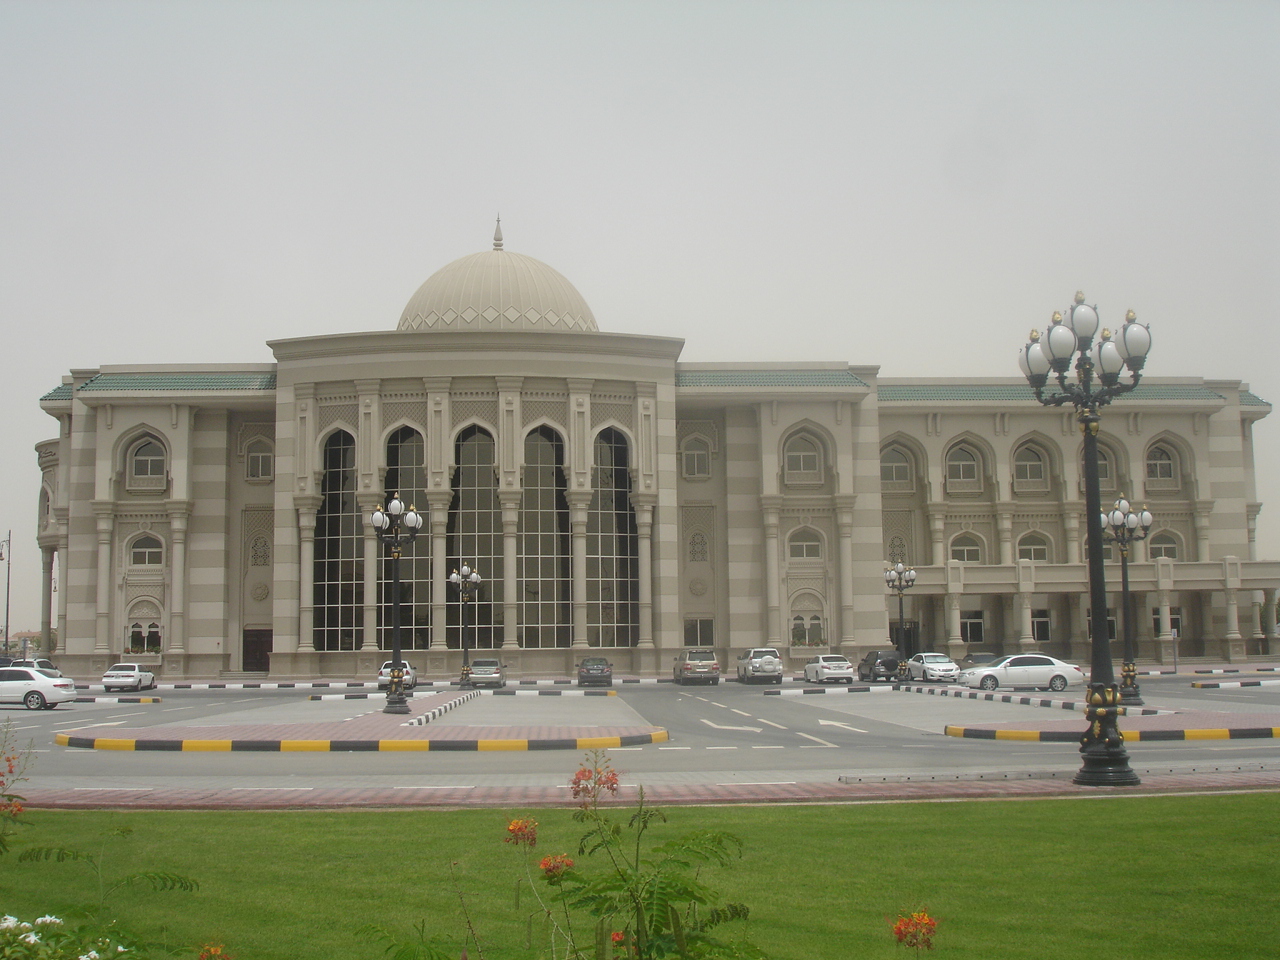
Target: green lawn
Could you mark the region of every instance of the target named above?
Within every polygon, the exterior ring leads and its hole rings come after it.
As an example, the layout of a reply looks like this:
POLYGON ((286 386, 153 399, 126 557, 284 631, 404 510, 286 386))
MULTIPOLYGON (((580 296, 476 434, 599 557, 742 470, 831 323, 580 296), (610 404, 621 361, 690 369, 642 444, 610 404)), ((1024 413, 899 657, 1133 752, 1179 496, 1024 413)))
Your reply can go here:
MULTIPOLYGON (((750 938, 777 960, 908 957, 889 935, 889 917, 923 905, 940 920, 934 956, 961 958, 1074 958, 1109 955, 1163 960, 1274 957, 1280 937, 1280 794, 883 804, 858 806, 671 807, 655 838, 706 828, 733 831, 746 842, 743 860, 708 877, 720 892, 751 907, 750 938)), ((174 812, 30 812, 8 855, 0 859, 0 910, 30 920, 47 912, 70 917, 97 897, 96 886, 81 863, 18 863, 23 848, 50 845, 94 851, 114 828, 128 826, 135 832, 105 849, 106 872, 171 871, 200 880, 197 894, 124 889, 112 898, 112 913, 137 934, 178 944, 224 943, 237 960, 374 960, 382 947, 355 933, 360 924, 377 923, 406 933, 424 917, 431 932, 462 945, 464 899, 489 960, 544 956, 543 937, 524 947, 532 902, 527 886, 516 908, 516 878, 523 875, 523 852, 502 842, 509 818, 530 813, 541 822, 536 854, 569 853, 590 870, 599 864, 576 854, 582 828, 567 809, 473 811, 174 812)))

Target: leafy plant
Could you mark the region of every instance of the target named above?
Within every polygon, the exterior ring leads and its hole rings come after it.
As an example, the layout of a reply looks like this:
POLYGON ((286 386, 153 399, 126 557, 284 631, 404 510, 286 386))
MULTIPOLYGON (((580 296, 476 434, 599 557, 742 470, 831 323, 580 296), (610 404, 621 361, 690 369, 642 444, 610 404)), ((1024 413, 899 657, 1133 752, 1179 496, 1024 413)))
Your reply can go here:
POLYGON ((8 851, 8 840, 22 820, 24 798, 12 790, 15 785, 26 780, 25 771, 31 755, 29 749, 22 750, 17 747, 14 740, 11 721, 6 719, 0 730, 0 855, 8 851))
POLYGON ((933 950, 933 939, 937 925, 937 920, 933 918, 923 908, 908 914, 900 914, 892 926, 892 932, 899 944, 915 949, 917 957, 922 950, 933 950))
POLYGON ((98 902, 94 914, 100 917, 105 910, 108 898, 120 888, 138 885, 148 885, 154 891, 176 891, 195 892, 200 888, 197 880, 174 873, 150 871, 134 873, 113 879, 109 879, 104 869, 105 856, 108 844, 113 839, 127 838, 133 832, 131 827, 122 827, 114 830, 104 839, 97 855, 81 851, 55 847, 40 847, 24 850, 19 856, 19 862, 38 862, 47 861, 84 863, 96 879, 98 891, 98 902))

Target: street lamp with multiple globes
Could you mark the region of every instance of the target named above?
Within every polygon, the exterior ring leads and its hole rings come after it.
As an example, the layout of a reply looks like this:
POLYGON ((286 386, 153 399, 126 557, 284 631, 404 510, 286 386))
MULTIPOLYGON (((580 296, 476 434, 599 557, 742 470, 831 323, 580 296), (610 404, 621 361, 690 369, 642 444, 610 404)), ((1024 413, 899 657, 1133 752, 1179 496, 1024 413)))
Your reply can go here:
POLYGON ((477 572, 464 562, 459 570, 452 571, 448 580, 458 589, 461 606, 461 632, 462 666, 460 685, 465 687, 470 684, 471 669, 470 665, 467 608, 468 601, 473 600, 483 579, 477 572))
POLYGON ((1113 542, 1120 548, 1122 574, 1123 644, 1123 661, 1121 675, 1121 703, 1127 706, 1143 706, 1136 678, 1135 651, 1136 622, 1133 615, 1132 598, 1130 593, 1128 568, 1130 544, 1147 539, 1154 516, 1144 507, 1139 511, 1131 511, 1129 500, 1122 498, 1116 500, 1111 511, 1102 514, 1102 523, 1113 542))
POLYGON ((1081 739, 1082 766, 1072 782, 1083 785, 1135 785, 1141 782, 1130 767, 1122 736, 1118 730, 1119 694, 1115 681, 1107 631, 1107 607, 1103 555, 1103 534, 1098 457, 1099 408, 1136 387, 1152 340, 1148 326, 1138 323, 1133 310, 1128 311, 1123 328, 1115 335, 1105 328, 1095 342, 1100 322, 1096 307, 1084 304, 1084 295, 1078 292, 1065 317, 1056 311, 1043 337, 1035 329, 1019 357, 1019 364, 1039 403, 1048 406, 1074 405, 1083 436, 1089 587, 1091 606, 1091 671, 1086 711, 1089 727, 1081 739), (1051 372, 1057 387, 1056 393, 1044 393, 1051 372), (1131 379, 1125 383, 1119 377, 1127 367, 1131 379), (1074 360, 1074 380, 1067 379, 1074 360))
POLYGON ((384 508, 377 506, 370 516, 370 521, 379 541, 390 548, 392 572, 392 665, 386 703, 383 712, 391 714, 406 714, 410 712, 403 690, 404 666, 401 642, 401 587, 399 563, 403 544, 413 542, 423 525, 423 517, 410 505, 407 509, 395 492, 384 508))
POLYGON ((906 640, 903 594, 914 585, 917 575, 914 569, 906 566, 902 562, 898 562, 884 572, 887 587, 897 593, 899 610, 897 645, 901 644, 902 663, 915 652, 910 648, 906 640))

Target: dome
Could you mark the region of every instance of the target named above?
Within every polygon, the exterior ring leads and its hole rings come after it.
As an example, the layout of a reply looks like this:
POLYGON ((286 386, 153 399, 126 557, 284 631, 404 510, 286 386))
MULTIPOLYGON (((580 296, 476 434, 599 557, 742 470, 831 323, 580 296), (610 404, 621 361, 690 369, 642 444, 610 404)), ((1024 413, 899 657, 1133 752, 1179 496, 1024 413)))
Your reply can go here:
POLYGON ((598 331, 595 319, 588 305, 573 285, 558 271, 534 258, 504 250, 499 223, 492 250, 469 255, 444 266, 426 280, 407 303, 396 329, 403 331, 458 330, 495 331, 598 331))

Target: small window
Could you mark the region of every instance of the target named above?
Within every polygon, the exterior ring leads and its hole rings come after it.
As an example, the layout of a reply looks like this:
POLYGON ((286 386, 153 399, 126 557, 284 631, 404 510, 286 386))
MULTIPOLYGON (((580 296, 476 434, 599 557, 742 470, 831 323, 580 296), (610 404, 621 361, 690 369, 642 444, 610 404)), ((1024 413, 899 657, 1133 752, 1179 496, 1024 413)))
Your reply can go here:
POLYGON ((980 542, 975 537, 968 535, 962 535, 953 539, 951 547, 951 559, 968 563, 981 563, 982 549, 980 542))
MULTIPOLYGON (((1114 610, 1108 607, 1107 616, 1107 623, 1108 639, 1112 641, 1117 640, 1117 621, 1114 610)), ((1092 611, 1091 609, 1086 612, 1086 621, 1089 637, 1092 638, 1092 611)))
POLYGON ((129 454, 127 466, 126 485, 127 489, 142 492, 162 492, 167 483, 166 468, 166 454, 162 445, 153 438, 145 438, 134 446, 129 454))
POLYGON ((890 447, 882 454, 881 463, 881 480, 883 484, 898 488, 910 485, 912 481, 911 466, 911 461, 901 449, 896 447, 890 447))
POLYGON ((710 477, 710 449, 707 441, 699 437, 694 437, 685 442, 682 452, 682 474, 687 479, 706 479, 710 477))
POLYGON ((1044 459, 1038 451, 1028 446, 1024 446, 1016 452, 1014 462, 1014 480, 1023 481, 1040 482, 1046 479, 1044 459))
POLYGON ((822 482, 822 448, 812 437, 802 435, 791 438, 786 444, 784 462, 787 483, 816 485, 822 482))
POLYGON ((1148 544, 1149 555, 1152 559, 1163 558, 1178 560, 1178 544, 1176 538, 1168 533, 1160 533, 1151 537, 1148 544))
POLYGON ((1033 640, 1039 643, 1048 643, 1051 636, 1051 626, 1050 611, 1046 609, 1033 610, 1031 622, 1033 640))
POLYGON ((249 443, 246 449, 246 478, 252 480, 267 480, 273 477, 273 451, 270 443, 265 440, 257 439, 249 443))
POLYGON ((960 620, 961 640, 967 643, 984 643, 983 618, 983 613, 980 609, 976 611, 962 611, 960 620))
POLYGON ((689 647, 710 647, 714 645, 714 621, 709 618, 689 618, 684 621, 684 646, 689 647))
POLYGON ((133 541, 130 550, 130 562, 134 565, 160 565, 163 561, 163 550, 161 542, 157 538, 150 536, 142 536, 133 541))
POLYGON ((820 536, 814 531, 810 529, 802 529, 792 535, 789 542, 789 557, 793 559, 820 559, 822 555, 822 542, 820 536))
POLYGON ((1018 559, 1040 562, 1047 562, 1049 558, 1048 553, 1048 544, 1044 537, 1038 534, 1028 534, 1019 541, 1018 548, 1018 559))
POLYGON ((978 478, 978 461, 976 455, 966 447, 961 446, 952 449, 947 458, 947 480, 976 482, 978 478))
POLYGON ((1175 462, 1171 453, 1167 448, 1157 445, 1150 449, 1147 457, 1146 472, 1147 480, 1170 481, 1175 480, 1175 462))

